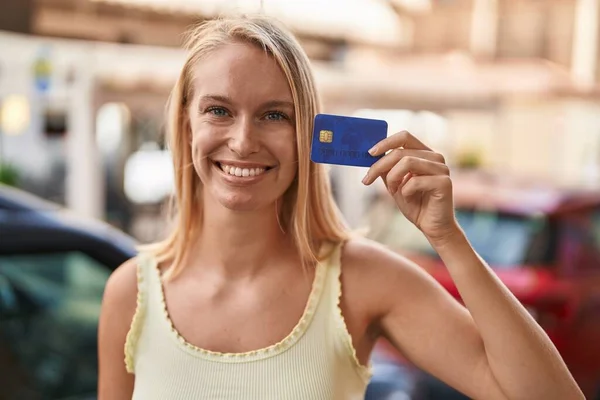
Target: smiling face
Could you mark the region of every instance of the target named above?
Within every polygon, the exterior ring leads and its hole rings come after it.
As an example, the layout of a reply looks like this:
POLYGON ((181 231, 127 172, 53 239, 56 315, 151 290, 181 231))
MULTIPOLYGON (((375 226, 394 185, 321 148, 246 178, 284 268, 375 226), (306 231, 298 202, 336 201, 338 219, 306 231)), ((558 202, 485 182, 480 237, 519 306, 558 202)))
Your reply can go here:
POLYGON ((192 97, 188 110, 191 132, 191 148, 194 167, 203 184, 204 201, 216 201, 228 209, 244 211, 265 208, 273 205, 291 185, 297 173, 294 106, 291 91, 285 75, 274 59, 257 46, 235 42, 217 48, 199 62, 193 70, 192 97))

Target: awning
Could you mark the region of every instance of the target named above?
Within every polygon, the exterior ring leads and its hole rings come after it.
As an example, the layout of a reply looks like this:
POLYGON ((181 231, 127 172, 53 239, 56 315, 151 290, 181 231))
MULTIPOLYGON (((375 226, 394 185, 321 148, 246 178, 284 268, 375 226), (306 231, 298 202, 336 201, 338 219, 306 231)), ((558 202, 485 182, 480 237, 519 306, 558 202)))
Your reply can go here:
POLYGON ((291 29, 300 33, 385 46, 398 46, 406 40, 408 27, 403 24, 401 19, 387 1, 381 0, 237 0, 89 0, 95 2, 117 4, 134 8, 151 9, 158 12, 169 13, 188 13, 209 18, 237 13, 262 13, 273 16, 283 22, 291 29))

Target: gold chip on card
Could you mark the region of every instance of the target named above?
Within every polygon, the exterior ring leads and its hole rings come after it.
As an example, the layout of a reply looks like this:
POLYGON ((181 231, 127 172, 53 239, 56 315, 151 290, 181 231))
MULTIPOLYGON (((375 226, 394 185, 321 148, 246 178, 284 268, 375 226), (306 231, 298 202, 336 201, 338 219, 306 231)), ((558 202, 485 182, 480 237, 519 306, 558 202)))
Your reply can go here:
POLYGON ((319 136, 319 141, 322 143, 332 143, 333 139, 333 132, 329 130, 321 130, 319 136))

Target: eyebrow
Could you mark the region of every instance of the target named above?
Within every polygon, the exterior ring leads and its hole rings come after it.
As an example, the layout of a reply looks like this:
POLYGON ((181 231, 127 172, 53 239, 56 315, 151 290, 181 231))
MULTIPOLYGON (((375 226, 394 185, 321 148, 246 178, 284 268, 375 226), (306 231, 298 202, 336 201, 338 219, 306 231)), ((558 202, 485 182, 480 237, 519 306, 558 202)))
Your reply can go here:
POLYGON ((228 104, 232 104, 232 102, 230 98, 226 96, 208 94, 210 95, 204 95, 200 97, 200 101, 215 101, 224 103, 228 104))
POLYGON ((279 100, 272 100, 274 101, 269 101, 263 104, 262 103, 262 108, 288 108, 292 110, 294 110, 294 103, 289 101, 279 100))
MULTIPOLYGON (((261 104, 260 108, 276 108, 285 107, 294 110, 294 103, 290 101, 284 100, 272 100, 261 104)), ((209 95, 204 95, 200 97, 200 102, 205 101, 215 101, 231 105, 234 103, 231 98, 227 96, 212 94, 207 94, 209 95)))

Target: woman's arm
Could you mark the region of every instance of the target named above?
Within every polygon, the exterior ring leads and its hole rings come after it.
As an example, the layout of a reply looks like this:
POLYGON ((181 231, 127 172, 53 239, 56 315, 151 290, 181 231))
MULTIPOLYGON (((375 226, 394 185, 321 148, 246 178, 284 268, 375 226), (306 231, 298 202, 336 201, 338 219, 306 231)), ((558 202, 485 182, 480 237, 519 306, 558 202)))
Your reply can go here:
POLYGON ((137 304, 137 283, 136 260, 129 260, 117 269, 111 276, 106 284, 99 323, 98 340, 99 373, 98 382, 98 400, 131 400, 133 392, 134 375, 128 373, 125 368, 125 342, 137 304))
POLYGON ((583 395, 571 375, 555 347, 546 334, 515 297, 471 247, 461 229, 457 226, 455 232, 442 241, 432 243, 449 271, 465 305, 470 313, 481 337, 489 370, 508 399, 584 399, 583 395))
MULTIPOLYGON (((440 250, 468 308, 461 305, 434 279, 416 264, 378 244, 367 241, 352 240, 345 246, 343 284, 346 289, 345 296, 350 299, 350 292, 361 291, 360 307, 367 306, 376 332, 387 339, 410 361, 473 399, 492 400, 546 399, 551 400, 580 400, 583 396, 553 345, 542 330, 514 297, 472 250, 467 241, 449 244, 440 250)), ((355 346, 360 349, 360 337, 353 337, 355 346)))
POLYGON ((451 385, 473 397, 485 399, 516 399, 575 400, 584 398, 553 344, 524 308, 472 248, 456 221, 453 204, 452 181, 443 156, 433 151, 407 132, 401 132, 385 139, 376 145, 373 155, 388 153, 371 167, 362 183, 371 184, 377 177, 381 177, 403 215, 420 229, 441 257, 461 295, 466 309, 448 295, 441 286, 417 267, 400 258, 374 254, 383 266, 381 273, 385 278, 381 283, 390 299, 384 306, 381 324, 384 333, 410 358, 451 385))

